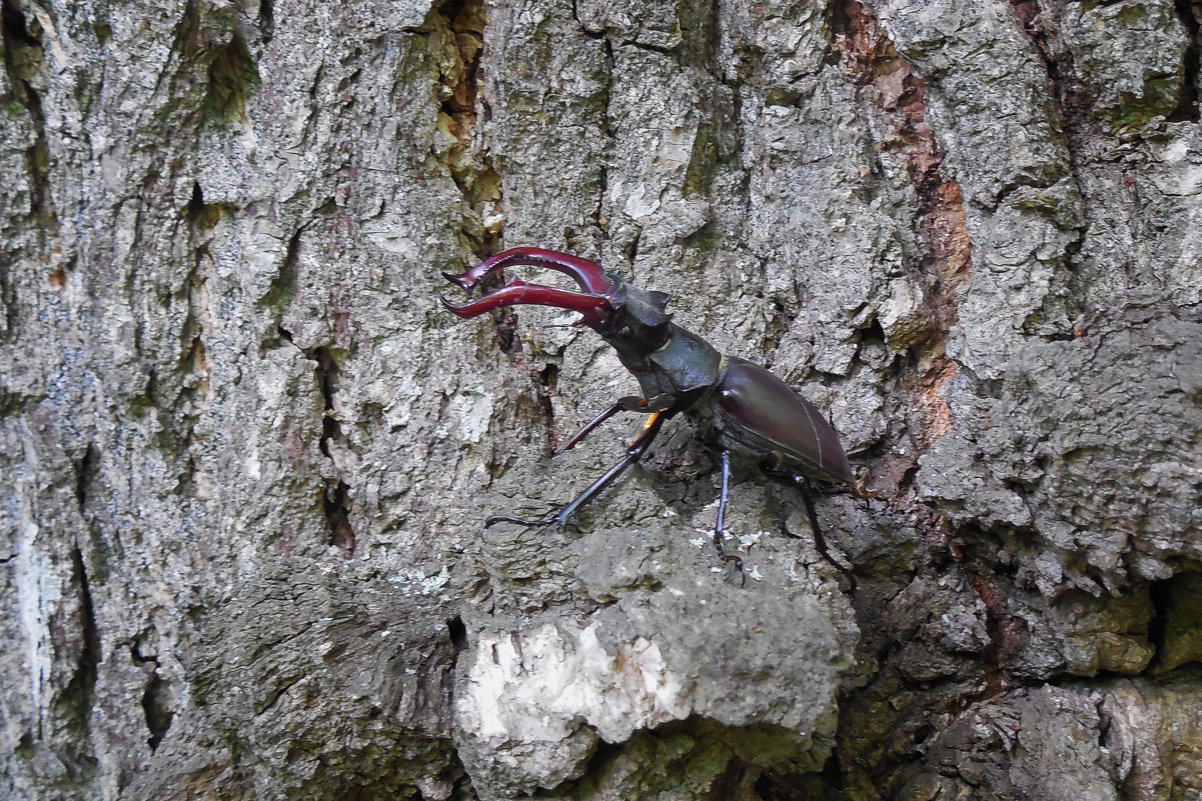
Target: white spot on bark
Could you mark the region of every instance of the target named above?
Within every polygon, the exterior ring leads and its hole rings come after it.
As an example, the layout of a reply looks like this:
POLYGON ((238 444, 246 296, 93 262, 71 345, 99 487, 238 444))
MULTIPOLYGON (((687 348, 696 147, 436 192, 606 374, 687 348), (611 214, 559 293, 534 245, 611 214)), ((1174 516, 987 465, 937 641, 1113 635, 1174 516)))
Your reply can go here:
POLYGON ((27 646, 27 674, 32 709, 40 736, 43 712, 43 687, 50 678, 53 657, 48 622, 61 596, 54 579, 54 566, 36 544, 41 528, 35 523, 32 507, 33 484, 39 471, 39 458, 26 425, 21 423, 25 462, 18 470, 19 482, 16 527, 18 532, 13 563, 13 581, 17 590, 18 611, 27 646))
POLYGON ((245 470, 248 478, 256 481, 261 478, 261 465, 258 449, 252 440, 248 447, 248 451, 245 460, 245 470))
POLYGON ((549 773, 569 775, 579 760, 586 758, 592 734, 579 729, 582 723, 608 743, 627 740, 635 730, 685 718, 693 711, 682 695, 682 678, 669 669, 657 643, 641 636, 621 644, 611 653, 598 637, 597 623, 580 630, 566 624, 547 624, 515 637, 507 633, 478 639, 473 667, 455 704, 459 725, 513 769, 532 771, 531 781, 544 780, 549 773))
POLYGON ((628 197, 624 209, 625 213, 633 219, 640 219, 654 214, 661 205, 658 197, 646 199, 647 189, 646 184, 640 184, 628 197))
POLYGON ((469 392, 458 393, 450 402, 450 410, 459 422, 460 435, 463 441, 474 443, 480 442, 487 429, 492 416, 494 405, 494 396, 488 392, 469 392))

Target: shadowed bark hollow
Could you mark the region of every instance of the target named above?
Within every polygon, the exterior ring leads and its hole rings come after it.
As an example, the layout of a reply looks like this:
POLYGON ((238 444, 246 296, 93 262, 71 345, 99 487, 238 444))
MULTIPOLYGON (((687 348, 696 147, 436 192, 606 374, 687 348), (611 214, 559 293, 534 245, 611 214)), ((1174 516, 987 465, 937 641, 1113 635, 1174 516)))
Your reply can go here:
MULTIPOLYGON (((687 0, 153 1, 3 0, 0 169, 0 797, 18 799, 503 799, 1189 801, 1202 787, 1202 127, 1199 120, 1199 4, 1193 0, 706 2, 687 0), (619 460, 639 421, 623 414, 561 457, 551 451, 635 384, 602 341, 558 310, 521 306, 464 323, 440 309, 441 275, 518 244, 570 251, 671 296, 675 319, 726 352, 766 365, 828 414, 875 500, 821 491, 811 515, 795 490, 736 463, 726 530, 747 566, 747 587, 728 581, 710 542, 719 492, 715 461, 680 418, 637 468, 584 512, 578 530, 481 525, 491 513, 543 517, 619 460)), ((524 278, 564 286, 558 274, 526 268, 524 278)))

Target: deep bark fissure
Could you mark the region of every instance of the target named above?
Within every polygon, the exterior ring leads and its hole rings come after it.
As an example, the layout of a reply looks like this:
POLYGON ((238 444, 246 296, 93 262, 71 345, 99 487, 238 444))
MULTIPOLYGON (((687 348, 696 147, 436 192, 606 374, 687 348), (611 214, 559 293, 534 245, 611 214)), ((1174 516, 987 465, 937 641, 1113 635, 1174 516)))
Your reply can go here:
POLYGON ((552 451, 558 445, 555 432, 555 416, 554 407, 551 399, 556 394, 557 388, 559 369, 558 365, 553 362, 548 362, 543 369, 537 371, 536 396, 541 410, 546 434, 545 439, 548 449, 552 451))
POLYGON ((446 621, 447 633, 450 644, 450 658, 449 663, 442 674, 441 683, 448 707, 454 709, 458 665, 462 654, 469 648, 469 639, 465 623, 459 614, 446 621))
POLYGON ((141 704, 150 736, 147 741, 152 753, 156 750, 170 727, 174 712, 167 707, 164 698, 169 691, 168 687, 158 674, 156 661, 154 670, 143 694, 141 704))
POLYGON ((1188 121, 1197 123, 1200 119, 1199 96, 1200 49, 1202 13, 1202 7, 1197 4, 1196 0, 1173 0, 1176 13, 1187 32, 1188 43, 1183 59, 1182 67, 1184 71, 1182 93, 1178 106, 1168 118, 1170 122, 1188 121))
POLYGON ((79 618, 79 637, 81 645, 72 676, 61 699, 69 723, 78 735, 86 735, 90 728, 93 708, 95 701, 95 688, 101 656, 101 644, 89 579, 81 549, 77 545, 71 549, 71 558, 73 577, 78 588, 79 618))
POLYGON ((453 654, 452 669, 460 655, 467 646, 468 640, 466 627, 461 616, 457 616, 447 621, 448 636, 451 642, 453 654))
MULTIPOLYGON (((329 346, 319 346, 304 351, 306 357, 316 362, 315 369, 323 402, 322 431, 319 442, 319 449, 323 456, 334 462, 330 444, 343 437, 334 398, 338 390, 339 367, 329 346)), ((356 538, 350 522, 350 487, 341 477, 334 481, 327 481, 327 485, 321 492, 321 506, 330 534, 329 543, 341 549, 348 559, 355 554, 356 538)))
MULTIPOLYGON (((1084 88, 1075 75, 1075 70, 1071 55, 1067 53, 1055 54, 1038 20, 1042 10, 1038 0, 1010 0, 1016 19, 1033 44, 1051 85, 1051 96, 1055 111, 1051 122, 1062 127, 1062 139, 1068 159, 1069 174, 1076 188, 1083 219, 1089 220, 1088 193, 1081 184, 1081 146, 1087 139, 1092 125, 1087 113, 1089 106, 1084 88)), ((1068 266, 1084 246, 1088 225, 1081 225, 1076 228, 1076 237, 1065 245, 1065 261, 1068 266)), ((1018 182, 1009 189, 1017 188, 1018 182)))
POLYGON ((150 734, 147 742, 152 752, 156 750, 173 722, 175 711, 175 693, 170 683, 164 680, 160 674, 160 663, 157 655, 143 655, 138 646, 134 644, 130 652, 132 661, 148 673, 148 677, 140 702, 147 728, 150 734))
POLYGON ((985 628, 990 642, 981 653, 986 682, 977 700, 989 699, 1009 688, 1009 681, 1005 673, 1005 667, 1015 647, 1011 631, 1014 621, 1005 601, 990 573, 980 567, 974 568, 965 566, 965 572, 972 587, 986 608, 985 628))
POLYGON ((342 549, 348 558, 354 555, 355 547, 355 535, 349 520, 350 503, 349 496, 349 485, 343 480, 339 478, 332 490, 328 486, 323 496, 323 513, 327 521, 331 534, 330 544, 342 549))
POLYGON ((34 142, 25 152, 26 168, 32 190, 31 209, 34 216, 44 220, 45 226, 40 230, 43 238, 47 243, 57 228, 49 184, 49 151, 46 133, 46 120, 41 98, 29 80, 42 68, 44 49, 40 39, 29 31, 26 18, 14 0, 4 0, 1 7, 4 65, 18 102, 27 110, 34 132, 34 142))
POLYGON ((258 18, 261 34, 262 44, 266 45, 270 43, 274 35, 275 20, 274 17, 274 10, 275 0, 259 0, 258 18))
POLYGON ((441 80, 447 94, 438 111, 440 126, 457 141, 443 155, 451 176, 472 216, 463 233, 476 245, 476 256, 482 260, 492 254, 505 226, 501 176, 497 171, 488 147, 477 133, 478 116, 486 110, 487 101, 481 91, 481 64, 484 53, 484 31, 487 24, 487 8, 482 0, 446 0, 432 12, 436 34, 450 38, 449 47, 453 50, 452 69, 442 71, 441 80))
MULTIPOLYGON (((475 256, 482 260, 494 254, 503 236, 505 219, 502 177, 497 170, 487 144, 482 141, 477 129, 479 115, 487 110, 488 101, 483 91, 481 62, 484 55, 484 31, 487 24, 487 8, 483 0, 447 0, 432 12, 433 23, 454 39, 455 69, 443 72, 442 81, 450 93, 438 110, 440 122, 459 142, 447 151, 445 158, 451 175, 469 210, 469 220, 464 229, 465 236, 476 245, 475 256)), ((511 362, 530 378, 550 445, 554 431, 554 410, 550 397, 554 390, 558 367, 550 363, 540 370, 528 362, 519 333, 517 311, 511 307, 495 311, 491 315, 498 344, 511 362)), ((479 290, 486 293, 501 286, 505 280, 504 270, 484 279, 479 290)))
POLYGON ((208 88, 203 106, 205 119, 228 123, 244 118, 248 99, 260 80, 257 66, 240 34, 236 30, 229 42, 218 50, 208 66, 208 88))
MULTIPOLYGON (((1072 59, 1066 54, 1059 58, 1053 52, 1039 23, 1039 16, 1044 11, 1037 0, 1010 0, 1016 18, 1025 34, 1030 38, 1052 84, 1053 97, 1057 104, 1057 111, 1063 116, 1065 100, 1076 100, 1083 98, 1080 85, 1075 81, 1070 81, 1073 71, 1072 59)), ((1070 107, 1076 104, 1070 103, 1070 107)))
POLYGON ((85 511, 87 504, 89 487, 96 469, 99 457, 99 453, 94 443, 89 442, 82 457, 74 464, 75 474, 75 497, 81 513, 85 511))
POLYGON ((1154 676, 1166 675, 1190 665, 1202 666, 1202 638, 1198 632, 1202 630, 1202 573, 1198 573, 1196 564, 1169 578, 1153 582, 1149 588, 1149 596, 1152 607, 1152 615, 1147 628, 1148 642, 1155 650, 1143 674, 1154 676))
MULTIPOLYGON (((1148 626, 1148 642, 1155 650, 1156 654, 1162 654, 1164 648, 1171 604, 1170 585, 1172 578, 1151 583, 1149 590, 1149 595, 1153 608, 1153 614, 1148 626)), ((1154 664, 1157 660, 1155 654, 1149 664, 1154 664)))

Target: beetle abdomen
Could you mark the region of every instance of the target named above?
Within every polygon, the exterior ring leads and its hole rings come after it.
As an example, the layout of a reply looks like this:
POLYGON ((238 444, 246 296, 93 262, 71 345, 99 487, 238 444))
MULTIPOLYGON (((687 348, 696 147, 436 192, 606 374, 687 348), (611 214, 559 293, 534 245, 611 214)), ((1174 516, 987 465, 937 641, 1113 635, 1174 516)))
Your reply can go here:
POLYGON ((816 408, 769 371, 743 359, 729 358, 725 374, 717 389, 717 403, 739 429, 738 433, 729 431, 743 448, 759 459, 780 462, 782 467, 793 467, 808 476, 822 480, 855 485, 855 480, 836 432, 816 408))

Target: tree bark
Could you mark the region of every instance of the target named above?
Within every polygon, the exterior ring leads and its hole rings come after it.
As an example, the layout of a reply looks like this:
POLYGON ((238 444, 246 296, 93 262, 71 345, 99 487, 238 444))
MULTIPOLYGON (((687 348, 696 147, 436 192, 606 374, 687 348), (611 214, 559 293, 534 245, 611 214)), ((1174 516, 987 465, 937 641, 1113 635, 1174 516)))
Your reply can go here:
POLYGON ((24 799, 907 799, 1198 799, 1202 786, 1202 144, 1198 0, 755 3, 645 0, 404 0, 400 2, 3 0, 0 244, 0 796, 24 799), (481 525, 490 514, 540 515, 571 498, 620 457, 637 421, 621 416, 554 461, 550 451, 635 383, 596 336, 553 310, 522 307, 464 323, 440 310, 441 275, 518 244, 547 247, 598 260, 637 286, 670 292, 676 319, 724 352, 765 364, 828 414, 876 500, 821 491, 815 532, 798 492, 737 464, 726 523, 748 567, 745 588, 729 580, 710 543, 718 493, 714 459, 682 418, 632 473, 588 508, 578 530, 481 525))

